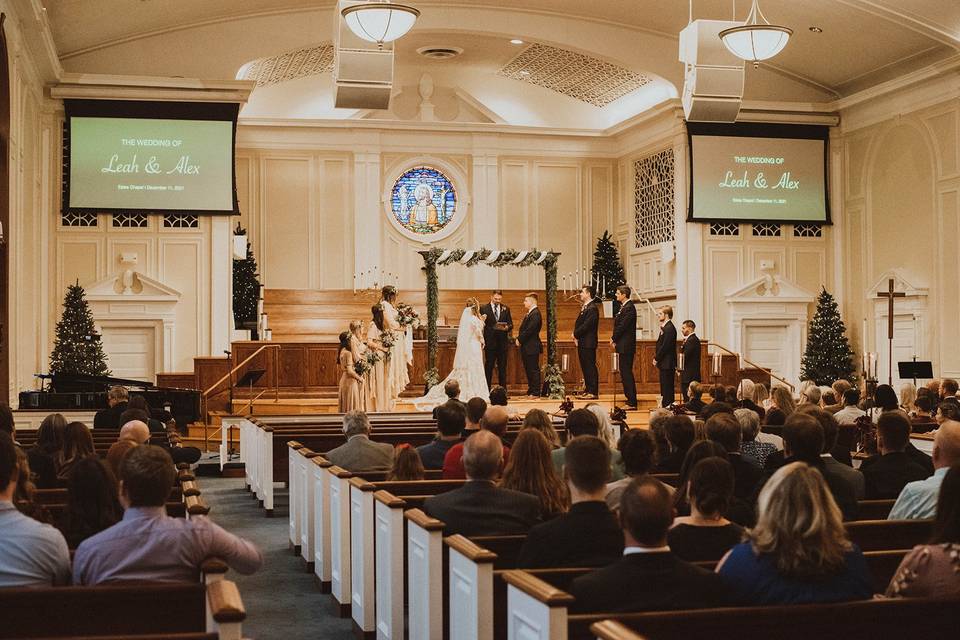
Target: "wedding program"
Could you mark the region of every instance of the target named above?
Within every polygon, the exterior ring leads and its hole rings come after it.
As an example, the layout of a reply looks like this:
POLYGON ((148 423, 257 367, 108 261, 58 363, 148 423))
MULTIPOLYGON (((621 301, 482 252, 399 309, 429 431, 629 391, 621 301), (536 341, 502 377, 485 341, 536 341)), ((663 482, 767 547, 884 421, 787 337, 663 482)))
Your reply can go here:
POLYGON ((755 135, 764 132, 763 126, 716 126, 700 127, 690 122, 692 181, 690 212, 690 220, 724 220, 798 222, 829 222, 826 193, 825 159, 826 141, 820 134, 820 127, 789 127, 772 129, 773 135, 755 135))
POLYGON ((188 210, 229 210, 233 208, 233 124, 228 121, 96 117, 73 117, 70 121, 70 206, 78 208, 188 210))

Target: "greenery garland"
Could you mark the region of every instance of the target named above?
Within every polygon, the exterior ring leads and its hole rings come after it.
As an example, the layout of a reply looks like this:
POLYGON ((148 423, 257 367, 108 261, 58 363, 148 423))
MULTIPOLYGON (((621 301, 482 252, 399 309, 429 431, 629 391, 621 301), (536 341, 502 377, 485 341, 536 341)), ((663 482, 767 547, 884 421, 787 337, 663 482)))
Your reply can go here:
POLYGON ((557 328, 556 322, 557 302, 557 262, 560 254, 552 251, 543 252, 535 248, 527 251, 508 249, 499 252, 484 248, 470 252, 463 249, 446 250, 436 247, 420 253, 424 260, 424 270, 426 277, 427 309, 427 370, 424 375, 424 382, 428 389, 439 382, 439 372, 437 366, 437 354, 438 346, 437 323, 439 312, 439 293, 437 267, 458 263, 471 268, 482 263, 488 266, 498 268, 510 265, 521 267, 533 266, 538 264, 544 268, 545 276, 547 317, 547 366, 545 372, 545 381, 550 391, 550 398, 562 399, 564 395, 564 386, 560 369, 556 362, 556 350, 557 328))

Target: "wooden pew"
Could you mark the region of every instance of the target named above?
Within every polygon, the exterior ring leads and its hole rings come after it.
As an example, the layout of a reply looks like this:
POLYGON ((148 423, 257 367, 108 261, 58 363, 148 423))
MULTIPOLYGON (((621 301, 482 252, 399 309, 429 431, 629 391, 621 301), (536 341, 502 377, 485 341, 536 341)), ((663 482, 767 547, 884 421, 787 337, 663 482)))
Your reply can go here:
POLYGON ((0 590, 0 611, 3 611, 0 638, 51 638, 92 637, 110 635, 127 638, 152 637, 177 637, 172 634, 192 634, 197 638, 209 634, 221 640, 239 640, 245 612, 236 584, 225 579, 211 583, 139 583, 135 585, 114 585, 0 590), (211 609, 212 623, 208 627, 205 613, 207 604, 211 609), (91 615, 91 613, 109 611, 109 615, 91 615))
POLYGON ((507 637, 543 640, 592 638, 591 625, 606 619, 615 619, 649 640, 667 640, 711 637, 725 632, 747 640, 771 639, 806 640, 812 637, 851 638, 855 640, 901 640, 905 637, 950 637, 960 619, 960 601, 916 599, 883 599, 831 604, 751 607, 623 614, 568 614, 567 608, 574 600, 569 594, 524 571, 510 571, 504 577, 509 586, 508 602, 507 637))

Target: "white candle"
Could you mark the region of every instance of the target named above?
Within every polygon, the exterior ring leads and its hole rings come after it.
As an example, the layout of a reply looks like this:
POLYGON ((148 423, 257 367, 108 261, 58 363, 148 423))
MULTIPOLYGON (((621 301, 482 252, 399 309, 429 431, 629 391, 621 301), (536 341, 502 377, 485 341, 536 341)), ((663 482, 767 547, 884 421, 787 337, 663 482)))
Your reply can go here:
POLYGON ((612 372, 619 372, 619 355, 617 352, 613 352, 612 357, 612 372))
POLYGON ((561 366, 563 372, 567 372, 569 369, 569 354, 562 354, 561 362, 562 362, 561 366))
POLYGON ((681 353, 678 356, 678 368, 682 370, 684 367, 684 355, 685 354, 681 353))
POLYGON ((602 297, 605 298, 606 298, 605 278, 605 276, 604 275, 603 280, 603 290, 602 297))
POLYGON ((357 276, 357 275, 354 271, 352 278, 352 288, 353 294, 356 294, 357 276))

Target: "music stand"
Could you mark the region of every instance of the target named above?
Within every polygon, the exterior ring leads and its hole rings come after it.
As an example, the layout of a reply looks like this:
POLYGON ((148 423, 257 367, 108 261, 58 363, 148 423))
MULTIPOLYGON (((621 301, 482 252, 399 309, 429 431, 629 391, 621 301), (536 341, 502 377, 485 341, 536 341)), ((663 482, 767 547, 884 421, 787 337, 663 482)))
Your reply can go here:
POLYGON ((898 362, 898 374, 900 379, 906 379, 911 378, 915 386, 917 379, 934 379, 932 361, 917 361, 915 357, 912 361, 898 362))

